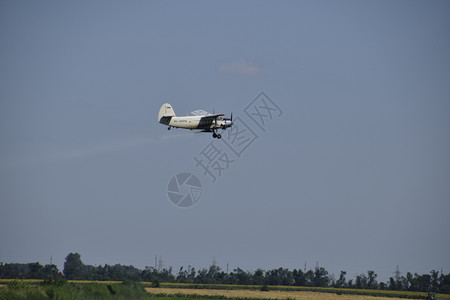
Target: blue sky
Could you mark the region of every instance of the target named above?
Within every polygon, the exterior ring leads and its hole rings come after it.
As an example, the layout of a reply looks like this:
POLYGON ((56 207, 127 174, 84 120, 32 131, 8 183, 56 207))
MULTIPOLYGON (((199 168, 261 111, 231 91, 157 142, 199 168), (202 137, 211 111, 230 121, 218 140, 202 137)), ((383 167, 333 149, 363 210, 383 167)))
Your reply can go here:
POLYGON ((131 264, 140 268, 154 265, 154 256, 161 256, 166 267, 209 267, 214 257, 222 268, 262 269, 315 267, 316 262, 337 276, 344 269, 349 277, 372 269, 385 281, 399 264, 401 271, 425 273, 433 269, 450 272, 449 250, 450 172, 450 25, 448 1, 102 1, 1 1, 0 8, 0 257, 3 262, 50 262, 50 256, 61 269, 68 252, 79 252, 86 264, 131 264), (194 163, 195 158, 211 141, 225 152, 223 141, 181 129, 169 131, 156 121, 159 107, 165 102, 171 103, 179 116, 200 109, 230 114, 247 122, 259 137, 213 184, 194 163), (204 189, 197 205, 181 210, 170 203, 165 192, 170 178, 181 172, 189 172, 199 177, 204 189), (273 119, 264 132, 248 119, 243 109, 263 91, 283 110, 282 116, 273 119))

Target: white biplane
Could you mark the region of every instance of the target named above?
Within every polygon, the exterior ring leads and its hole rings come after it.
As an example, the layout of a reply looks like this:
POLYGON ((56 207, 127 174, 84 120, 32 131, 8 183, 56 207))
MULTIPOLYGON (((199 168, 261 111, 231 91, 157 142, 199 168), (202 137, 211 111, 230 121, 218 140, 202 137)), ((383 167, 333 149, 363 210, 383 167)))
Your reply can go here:
POLYGON ((207 112, 203 110, 198 110, 191 112, 192 116, 176 116, 174 111, 171 105, 166 103, 161 106, 159 111, 158 118, 158 122, 162 124, 167 125, 169 130, 173 127, 177 128, 181 128, 193 130, 193 129, 200 130, 203 132, 212 132, 213 138, 221 139, 221 134, 217 132, 220 129, 224 130, 229 127, 233 126, 232 117, 232 113, 230 118, 223 118, 224 114, 212 114, 207 112))

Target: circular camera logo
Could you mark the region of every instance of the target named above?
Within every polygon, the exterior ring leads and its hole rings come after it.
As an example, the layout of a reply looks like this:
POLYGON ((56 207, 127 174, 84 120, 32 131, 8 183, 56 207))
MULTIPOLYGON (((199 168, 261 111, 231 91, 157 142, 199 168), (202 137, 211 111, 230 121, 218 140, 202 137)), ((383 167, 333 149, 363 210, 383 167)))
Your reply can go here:
POLYGON ((201 196, 202 190, 202 186, 200 181, 195 175, 186 172, 178 174, 171 179, 168 184, 167 191, 168 197, 171 202, 175 205, 179 207, 186 208, 192 206, 197 203, 201 196))

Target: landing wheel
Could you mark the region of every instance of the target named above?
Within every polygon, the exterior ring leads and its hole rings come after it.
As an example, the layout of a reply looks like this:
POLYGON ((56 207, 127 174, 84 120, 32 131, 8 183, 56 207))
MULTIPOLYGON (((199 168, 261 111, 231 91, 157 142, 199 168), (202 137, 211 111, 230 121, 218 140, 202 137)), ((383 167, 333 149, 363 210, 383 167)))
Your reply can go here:
POLYGON ((214 137, 212 138, 217 138, 219 136, 215 133, 214 132, 212 136, 214 137))
POLYGON ((217 134, 217 138, 220 139, 221 139, 221 134, 217 134))
POLYGON ((171 127, 168 127, 168 130, 171 130, 171 127))

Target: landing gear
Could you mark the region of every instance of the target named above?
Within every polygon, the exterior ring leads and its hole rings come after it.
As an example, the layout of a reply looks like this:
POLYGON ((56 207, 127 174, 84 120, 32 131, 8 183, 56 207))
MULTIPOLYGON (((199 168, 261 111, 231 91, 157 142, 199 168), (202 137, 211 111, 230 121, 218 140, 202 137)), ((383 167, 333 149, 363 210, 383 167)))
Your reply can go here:
POLYGON ((171 127, 169 125, 168 130, 171 130, 171 127))
POLYGON ((221 134, 217 133, 214 131, 213 132, 213 138, 216 138, 221 139, 221 134))

